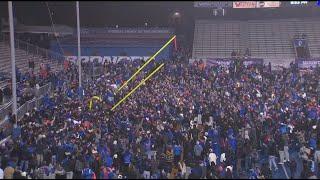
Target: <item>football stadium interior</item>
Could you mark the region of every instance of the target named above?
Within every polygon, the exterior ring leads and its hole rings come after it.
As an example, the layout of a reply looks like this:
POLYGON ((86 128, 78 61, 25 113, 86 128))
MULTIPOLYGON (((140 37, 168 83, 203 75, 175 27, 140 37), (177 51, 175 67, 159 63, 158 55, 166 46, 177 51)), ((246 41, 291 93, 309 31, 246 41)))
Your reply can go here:
POLYGON ((0 179, 297 179, 320 179, 320 1, 124 1, 0 1, 0 179))

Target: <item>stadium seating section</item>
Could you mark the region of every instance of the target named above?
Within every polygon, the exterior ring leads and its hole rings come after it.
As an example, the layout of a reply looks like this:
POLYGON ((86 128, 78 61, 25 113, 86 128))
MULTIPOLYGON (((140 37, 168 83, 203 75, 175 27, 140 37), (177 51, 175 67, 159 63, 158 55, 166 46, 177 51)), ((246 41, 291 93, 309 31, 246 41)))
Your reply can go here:
POLYGON ((320 30, 320 22, 316 19, 279 19, 277 20, 260 20, 238 21, 226 21, 204 20, 198 20, 195 22, 194 41, 192 54, 193 58, 220 57, 230 57, 232 50, 239 50, 243 53, 247 46, 251 51, 252 57, 256 57, 263 58, 267 61, 271 61, 275 64, 282 65, 286 65, 295 58, 294 47, 293 49, 292 40, 296 34, 297 35, 306 34, 307 36, 311 57, 320 57, 320 38, 319 34, 320 30))
MULTIPOLYGON (((57 70, 62 67, 61 64, 56 63, 47 58, 33 54, 27 52, 27 51, 20 49, 16 48, 15 53, 16 66, 18 67, 21 72, 27 72, 28 70, 28 61, 29 59, 33 59, 35 63, 35 72, 38 72, 40 63, 46 63, 50 64, 53 71, 57 70)), ((0 68, 0 72, 5 75, 9 75, 10 78, 11 76, 11 64, 10 47, 8 43, 4 42, 0 42, 0 64, 1 64, 0 68)), ((0 81, 0 87, 2 87, 7 84, 6 83, 4 80, 0 81)))

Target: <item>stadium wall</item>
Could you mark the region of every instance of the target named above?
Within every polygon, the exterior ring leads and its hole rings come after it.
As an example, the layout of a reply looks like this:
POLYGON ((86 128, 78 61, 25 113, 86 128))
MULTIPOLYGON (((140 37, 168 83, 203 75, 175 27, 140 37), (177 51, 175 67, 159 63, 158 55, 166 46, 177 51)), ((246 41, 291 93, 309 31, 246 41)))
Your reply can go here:
MULTIPOLYGON (((109 56, 113 57, 114 56, 121 56, 136 57, 151 56, 157 52, 162 46, 162 44, 157 45, 159 46, 145 47, 138 47, 134 46, 134 47, 130 46, 124 47, 111 47, 108 45, 105 46, 94 44, 90 45, 86 45, 81 47, 81 56, 101 56, 99 57, 109 56)), ((68 59, 68 57, 73 56, 77 56, 77 45, 60 45, 64 52, 61 52, 61 50, 57 44, 52 44, 51 46, 51 50, 62 54, 68 59)), ((172 56, 173 46, 174 45, 170 45, 162 51, 157 55, 156 60, 161 59, 168 59, 172 56)))

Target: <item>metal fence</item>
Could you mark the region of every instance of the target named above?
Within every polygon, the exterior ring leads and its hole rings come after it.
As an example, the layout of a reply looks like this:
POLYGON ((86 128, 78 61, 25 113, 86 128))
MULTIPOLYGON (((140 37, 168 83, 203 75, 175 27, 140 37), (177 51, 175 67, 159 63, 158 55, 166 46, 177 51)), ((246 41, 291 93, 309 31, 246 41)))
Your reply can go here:
MULTIPOLYGON (((0 109, 0 120, 3 120, 4 119, 6 115, 10 113, 12 108, 12 101, 9 102, 9 103, 0 109)), ((0 121, 0 126, 1 128, 2 121, 0 121)))
POLYGON ((51 90, 51 83, 45 85, 40 88, 39 89, 37 95, 38 93, 38 97, 33 98, 33 99, 28 101, 17 109, 17 119, 20 120, 24 115, 25 114, 30 111, 34 108, 39 108, 40 105, 43 97, 45 94, 50 92, 51 90))
MULTIPOLYGON (((17 114, 18 120, 20 116, 21 118, 20 114, 25 114, 31 108, 28 108, 32 106, 34 107, 39 105, 39 103, 35 103, 37 98, 38 100, 39 98, 39 97, 43 96, 48 92, 50 91, 51 87, 51 83, 49 83, 45 85, 39 88, 40 89, 35 91, 37 91, 36 93, 38 96, 29 101, 28 101, 21 106, 17 109, 17 114)), ((9 103, 2 108, 0 110, 0 120, 5 118, 6 115, 10 112, 11 112, 12 108, 12 101, 9 102, 9 103)))
MULTIPOLYGON (((38 96, 34 97, 33 99, 28 101, 21 106, 17 109, 17 119, 18 121, 22 119, 25 114, 35 108, 39 108, 43 99, 43 98, 47 93, 51 93, 52 91, 51 83, 49 83, 39 88, 38 92, 38 96)), ((12 113, 12 102, 10 102, 10 103, 1 109, 0 110, 0 129, 4 129, 4 134, 8 136, 11 132, 11 126, 7 119, 4 118, 7 116, 11 111, 12 113)), ((0 140, 1 142, 1 138, 0 140)))

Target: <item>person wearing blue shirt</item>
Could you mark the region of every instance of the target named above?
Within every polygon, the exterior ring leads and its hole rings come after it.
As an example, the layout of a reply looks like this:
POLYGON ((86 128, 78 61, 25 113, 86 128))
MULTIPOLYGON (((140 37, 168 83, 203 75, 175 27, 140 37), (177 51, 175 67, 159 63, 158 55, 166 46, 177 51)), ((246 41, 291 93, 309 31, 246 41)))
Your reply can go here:
POLYGON ((126 165, 129 165, 131 163, 131 159, 132 155, 128 150, 124 153, 123 160, 126 165))
POLYGON ((179 145, 174 145, 173 151, 174 155, 174 162, 177 163, 179 162, 181 155, 182 151, 182 147, 179 145))
POLYGON ((233 152, 235 152, 237 148, 237 142, 236 137, 235 139, 232 135, 232 137, 228 139, 229 144, 233 152))
POLYGON ((72 98, 73 94, 71 89, 68 89, 66 92, 66 94, 68 98, 72 98))
POLYGON ((113 158, 112 157, 108 155, 106 158, 105 165, 107 167, 111 167, 113 164, 113 158))
POLYGON ((16 139, 21 136, 21 127, 18 126, 14 128, 12 134, 13 139, 16 139))
POLYGON ((117 79, 116 82, 117 87, 119 85, 121 85, 121 80, 117 79))
POLYGON ((240 117, 244 117, 244 116, 246 113, 246 108, 245 107, 241 107, 240 111, 239 114, 240 112, 240 117))
POLYGON ((206 137, 213 139, 214 137, 214 130, 213 129, 209 129, 208 132, 208 136, 206 137))
POLYGON ((316 109, 313 108, 313 109, 308 110, 308 114, 307 117, 313 120, 314 119, 316 119, 317 113, 316 109))
POLYGON ((85 179, 93 179, 94 175, 94 174, 93 170, 87 167, 88 168, 83 169, 82 172, 82 178, 85 179))
POLYGON ((287 133, 288 129, 288 128, 286 124, 281 124, 280 126, 280 130, 279 128, 281 134, 283 134, 287 133))
POLYGON ((258 174, 257 173, 255 170, 251 169, 250 172, 249 180, 250 179, 257 179, 258 174))
POLYGON ((309 146, 314 150, 316 150, 317 146, 317 143, 315 138, 313 137, 311 137, 309 141, 309 146))
POLYGON ((170 129, 169 131, 168 129, 167 133, 166 133, 169 140, 171 142, 173 138, 173 134, 170 129))
POLYGON ((233 128, 230 127, 227 132, 228 137, 234 136, 233 135, 234 133, 233 128))

